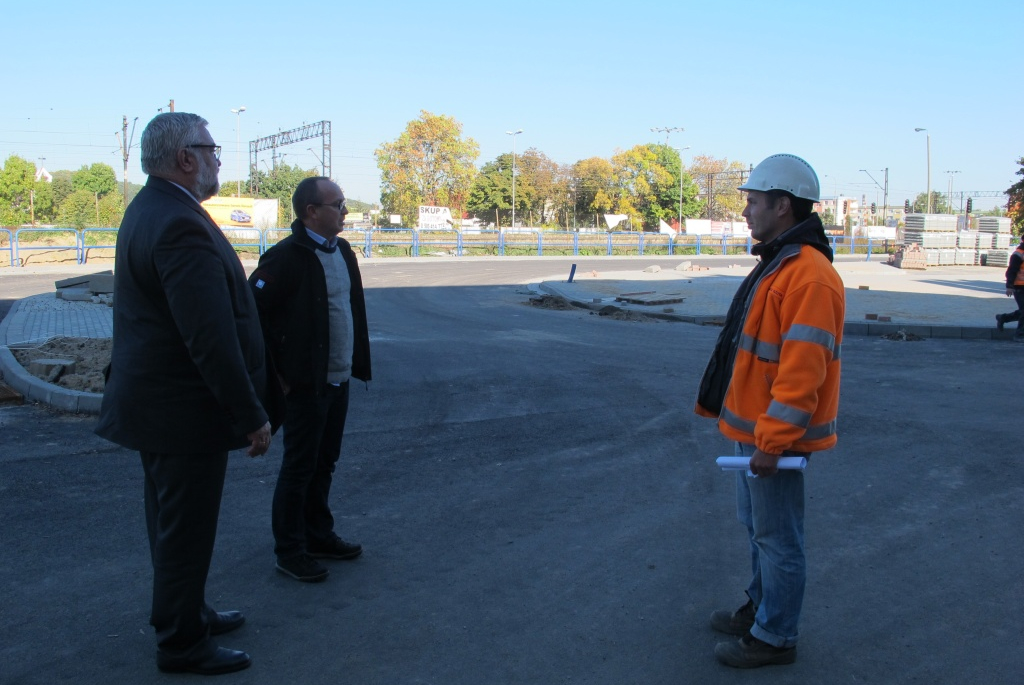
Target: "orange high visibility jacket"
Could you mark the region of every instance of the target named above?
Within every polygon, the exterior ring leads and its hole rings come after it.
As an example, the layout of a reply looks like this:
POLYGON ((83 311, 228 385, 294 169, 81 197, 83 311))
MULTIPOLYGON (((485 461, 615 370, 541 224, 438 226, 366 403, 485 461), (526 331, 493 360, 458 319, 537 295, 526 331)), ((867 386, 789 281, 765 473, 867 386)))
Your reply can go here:
POLYGON ((1011 255, 1006 273, 1007 288, 1024 288, 1024 268, 1021 267, 1024 262, 1024 247, 1018 246, 1011 255))
POLYGON ((759 280, 748 299, 729 384, 725 393, 722 411, 718 416, 698 403, 695 410, 700 415, 717 418, 720 431, 729 439, 754 445, 765 453, 779 454, 787 450, 812 452, 835 446, 840 377, 840 356, 845 310, 844 284, 828 258, 810 245, 791 244, 784 247, 759 280))

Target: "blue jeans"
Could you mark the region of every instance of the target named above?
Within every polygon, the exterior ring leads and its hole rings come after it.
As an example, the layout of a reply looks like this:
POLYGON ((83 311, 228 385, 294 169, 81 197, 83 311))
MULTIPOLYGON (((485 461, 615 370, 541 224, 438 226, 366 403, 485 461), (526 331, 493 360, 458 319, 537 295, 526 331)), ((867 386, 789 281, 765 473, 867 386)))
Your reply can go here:
MULTIPOLYGON (((780 470, 772 477, 752 477, 742 470, 737 472, 737 509, 739 521, 747 527, 750 543, 752 579, 746 593, 757 608, 751 634, 758 639, 777 647, 792 647, 798 642, 798 627, 806 581, 806 564, 804 552, 804 493, 803 472, 795 470, 780 470)), ((755 446, 736 443, 736 456, 752 456, 755 446)))

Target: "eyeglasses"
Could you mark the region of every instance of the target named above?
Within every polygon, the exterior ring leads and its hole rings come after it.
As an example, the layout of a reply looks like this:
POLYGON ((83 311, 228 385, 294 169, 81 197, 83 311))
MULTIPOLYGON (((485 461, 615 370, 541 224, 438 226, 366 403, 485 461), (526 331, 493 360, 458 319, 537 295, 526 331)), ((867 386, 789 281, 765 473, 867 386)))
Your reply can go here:
POLYGON ((311 203, 312 205, 317 206, 329 206, 334 208, 340 212, 347 212, 347 207, 346 200, 342 200, 337 202, 331 203, 311 203))
POLYGON ((214 155, 215 159, 219 161, 221 156, 222 147, 218 145, 212 144, 192 144, 185 147, 194 148, 208 148, 212 150, 214 155))

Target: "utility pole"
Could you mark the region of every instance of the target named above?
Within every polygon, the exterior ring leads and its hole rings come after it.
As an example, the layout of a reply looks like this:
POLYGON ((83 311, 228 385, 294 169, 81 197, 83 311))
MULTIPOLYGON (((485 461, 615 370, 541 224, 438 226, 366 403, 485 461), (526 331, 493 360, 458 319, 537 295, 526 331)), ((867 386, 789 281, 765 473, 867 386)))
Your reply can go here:
POLYGON ((137 122, 138 116, 133 120, 131 138, 128 137, 128 123, 127 116, 123 115, 122 134, 115 133, 115 137, 118 141, 122 154, 124 167, 123 178, 123 192, 124 202, 127 207, 128 201, 127 193, 128 185, 128 166, 131 143, 134 137, 135 126, 137 122))
POLYGON ((951 215, 957 213, 953 210, 952 199, 952 189, 953 175, 961 173, 959 170, 947 170, 945 173, 949 174, 947 195, 948 211, 951 215))
POLYGON ((889 179, 889 171, 888 167, 884 169, 884 180, 883 215, 883 226, 887 220, 888 201, 889 179))

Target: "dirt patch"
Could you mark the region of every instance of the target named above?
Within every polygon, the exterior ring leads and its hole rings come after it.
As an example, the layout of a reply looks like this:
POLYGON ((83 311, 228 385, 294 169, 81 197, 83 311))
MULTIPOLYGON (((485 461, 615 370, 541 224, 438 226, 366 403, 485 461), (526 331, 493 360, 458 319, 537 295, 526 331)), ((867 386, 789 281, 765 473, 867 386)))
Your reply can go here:
POLYGON ((54 338, 39 346, 30 348, 10 349, 17 361, 26 368, 33 360, 51 358, 70 359, 76 362, 75 373, 62 375, 55 384, 68 389, 85 392, 102 393, 104 386, 103 370, 110 361, 112 340, 108 338, 54 338))
POLYGON ((572 310, 577 308, 562 297, 546 294, 530 298, 529 304, 537 308, 556 310, 572 310))
POLYGON ((903 341, 907 342, 922 341, 926 338, 912 333, 908 333, 901 329, 895 332, 884 334, 880 337, 883 339, 893 341, 903 341))
POLYGON ((591 313, 614 320, 644 323, 660 323, 659 319, 647 315, 643 313, 611 306, 606 306, 596 312, 591 313))
MULTIPOLYGON (((652 317, 640 312, 625 309, 611 305, 607 305, 595 311, 591 309, 590 314, 608 318, 613 320, 646 323, 657 323, 661 321, 657 318, 652 317)), ((539 308, 564 311, 569 310, 578 310, 582 307, 571 302, 560 296, 546 294, 530 298, 528 304, 539 308)))

